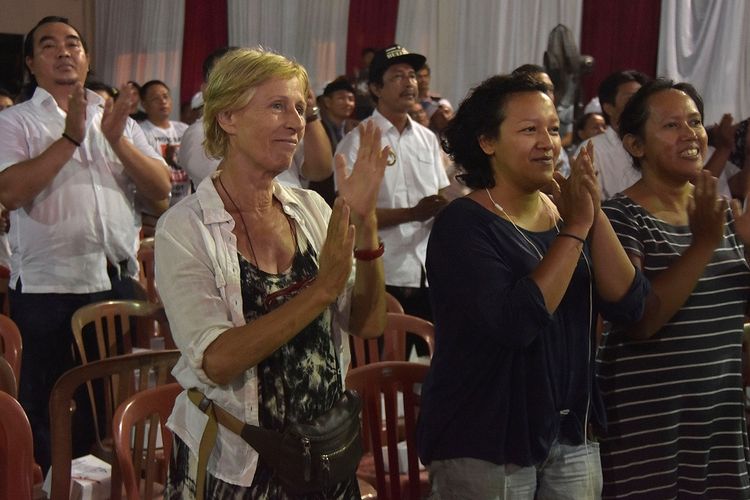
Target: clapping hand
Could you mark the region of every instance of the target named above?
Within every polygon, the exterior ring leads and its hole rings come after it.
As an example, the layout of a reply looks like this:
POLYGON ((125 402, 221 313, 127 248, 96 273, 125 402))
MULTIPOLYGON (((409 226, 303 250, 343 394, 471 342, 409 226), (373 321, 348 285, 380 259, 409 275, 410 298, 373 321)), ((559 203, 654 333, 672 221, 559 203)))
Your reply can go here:
POLYGON ((342 198, 338 197, 335 201, 329 223, 325 242, 321 250, 319 262, 319 271, 316 286, 322 287, 327 297, 329 302, 333 302, 343 289, 351 272, 352 264, 352 255, 354 248, 354 228, 350 223, 350 209, 342 198))
POLYGON ((110 144, 115 144, 122 137, 131 107, 137 100, 137 91, 132 84, 128 83, 119 88, 119 96, 117 100, 109 99, 105 101, 101 125, 102 132, 110 144))
POLYGON ((725 149, 731 151, 734 147, 734 142, 735 128, 733 124, 733 118, 731 114, 728 113, 723 115, 719 123, 714 126, 712 134, 714 146, 718 149, 725 149))
MULTIPOLYGON (((717 180, 707 170, 701 170, 694 181, 693 197, 688 201, 688 217, 694 245, 704 245, 714 250, 720 243, 724 235, 724 226, 726 219, 727 201, 717 196, 717 180)), ((748 226, 742 215, 738 224, 748 226)))
POLYGON ((437 215, 449 202, 446 198, 439 194, 435 195, 432 195, 422 198, 412 210, 415 215, 415 220, 420 221, 424 221, 437 215))
POLYGON ((556 182, 553 186, 553 199, 567 227, 580 226, 588 233, 600 208, 600 192, 593 165, 593 144, 589 141, 581 150, 579 154, 571 164, 571 173, 568 179, 556 172, 555 177, 556 182))
POLYGON ((339 194, 351 209, 353 218, 363 219, 374 213, 376 205, 377 196, 384 174, 390 149, 389 145, 381 148, 381 131, 371 120, 364 124, 360 124, 358 128, 360 136, 360 145, 351 174, 347 175, 345 158, 340 153, 335 156, 335 172, 339 194))

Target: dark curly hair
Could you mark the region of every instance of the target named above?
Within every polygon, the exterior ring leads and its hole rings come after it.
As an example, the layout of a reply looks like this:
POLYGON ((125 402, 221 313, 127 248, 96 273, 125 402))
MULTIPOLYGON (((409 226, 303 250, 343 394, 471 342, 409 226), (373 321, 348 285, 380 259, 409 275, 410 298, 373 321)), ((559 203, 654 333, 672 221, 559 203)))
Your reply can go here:
POLYGON ((492 188, 495 184, 494 174, 490 157, 484 153, 479 144, 480 137, 494 137, 498 135, 500 126, 505 118, 505 104, 514 93, 539 91, 546 94, 547 86, 526 73, 515 75, 497 75, 487 79, 472 89, 460 105, 458 110, 443 132, 442 146, 445 151, 458 165, 462 172, 458 177, 461 182, 473 189, 492 188))
MULTIPOLYGON (((660 92, 673 89, 681 91, 688 95, 694 102, 703 121, 704 115, 704 104, 701 96, 691 84, 685 82, 675 83, 672 79, 658 78, 645 84, 629 100, 620 116, 619 125, 619 135, 622 140, 627 135, 632 135, 642 140, 645 139, 645 125, 650 114, 649 101, 652 96, 660 92)), ((640 159, 633 157, 633 163, 636 168, 640 168, 640 159)))

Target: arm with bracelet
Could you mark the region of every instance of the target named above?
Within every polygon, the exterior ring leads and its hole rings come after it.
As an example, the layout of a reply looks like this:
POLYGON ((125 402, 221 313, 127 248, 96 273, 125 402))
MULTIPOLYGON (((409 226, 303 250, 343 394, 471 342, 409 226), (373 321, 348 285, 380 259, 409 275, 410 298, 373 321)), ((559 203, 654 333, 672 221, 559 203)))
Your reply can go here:
POLYGON ((0 172, 0 202, 11 211, 31 202, 40 192, 48 186, 73 155, 85 138, 86 104, 85 90, 81 84, 76 84, 67 101, 60 105, 67 113, 64 130, 60 138, 51 143, 40 155, 28 158, 29 152, 25 150, 16 129, 16 124, 5 120, 0 121, 0 129, 3 133, 2 145, 5 153, 21 157, 25 155, 27 159, 19 161, 0 172), (13 141, 9 145, 5 141, 13 141))
POLYGON ((366 338, 379 336, 385 327, 386 314, 385 299, 385 283, 383 263, 381 258, 384 252, 383 242, 377 237, 378 221, 376 213, 376 204, 378 192, 383 178, 390 150, 388 146, 380 148, 381 130, 371 122, 358 127, 362 142, 351 175, 346 175, 346 162, 342 154, 335 157, 335 167, 339 194, 351 207, 351 221, 354 225, 355 233, 355 246, 356 272, 350 319, 350 331, 354 334, 366 338))

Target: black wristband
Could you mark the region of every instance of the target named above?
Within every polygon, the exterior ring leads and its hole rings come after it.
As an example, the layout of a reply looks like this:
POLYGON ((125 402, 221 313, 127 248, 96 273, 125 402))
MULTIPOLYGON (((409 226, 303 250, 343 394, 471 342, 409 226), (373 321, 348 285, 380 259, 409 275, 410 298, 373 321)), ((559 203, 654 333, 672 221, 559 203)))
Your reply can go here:
POLYGON ((557 236, 566 237, 568 237, 574 239, 578 241, 583 245, 585 245, 585 240, 582 238, 576 235, 570 233, 564 232, 559 232, 557 236))
POLYGON ((72 143, 77 147, 81 147, 81 143, 77 141, 70 136, 65 132, 62 133, 62 138, 64 138, 66 139, 72 143))

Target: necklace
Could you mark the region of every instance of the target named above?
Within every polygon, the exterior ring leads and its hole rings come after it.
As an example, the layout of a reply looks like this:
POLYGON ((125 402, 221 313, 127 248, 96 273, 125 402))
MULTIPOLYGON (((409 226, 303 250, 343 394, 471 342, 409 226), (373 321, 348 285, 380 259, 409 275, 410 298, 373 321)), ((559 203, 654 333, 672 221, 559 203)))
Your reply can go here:
MULTIPOLYGON (((521 230, 517 225, 510 214, 500 205, 493 199, 488 188, 484 188, 487 194, 489 199, 496 209, 505 215, 505 216, 521 236, 530 246, 533 249, 540 261, 543 259, 543 255, 538 248, 521 230)), ((557 222, 553 216, 555 227, 559 234, 559 229, 557 225, 557 222)), ((522 247, 526 252, 530 253, 528 249, 522 247)), ((549 210, 546 205, 545 203, 545 208, 549 210)))
POLYGON ((219 184, 220 184, 227 197, 239 214, 240 220, 243 226, 244 232, 245 232, 253 260, 256 266, 258 266, 258 262, 247 227, 243 217, 242 213, 224 185, 222 180, 222 176, 218 175, 219 184))

